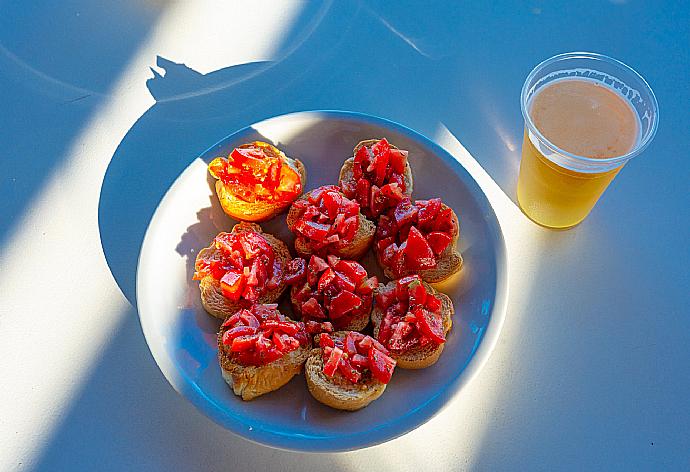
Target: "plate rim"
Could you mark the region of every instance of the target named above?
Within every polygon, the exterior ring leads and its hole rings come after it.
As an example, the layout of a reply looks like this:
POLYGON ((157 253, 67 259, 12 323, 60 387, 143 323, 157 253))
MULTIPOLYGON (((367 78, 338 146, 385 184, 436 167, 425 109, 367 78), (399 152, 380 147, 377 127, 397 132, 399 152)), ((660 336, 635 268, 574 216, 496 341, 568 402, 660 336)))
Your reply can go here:
POLYGON ((166 191, 149 221, 141 246, 137 261, 135 294, 138 316, 148 348, 162 374, 175 391, 190 402, 204 415, 231 433, 256 444, 280 450, 319 453, 343 452, 368 448, 397 438, 414 430, 446 410, 450 403, 477 375, 487 362, 496 345, 506 317, 508 294, 508 272, 507 249, 501 226, 491 202, 474 177, 450 152, 423 134, 393 120, 361 112, 331 109, 315 109, 288 113, 274 116, 258 121, 228 134, 196 156, 182 171, 166 191), (360 433, 337 437, 338 444, 334 444, 334 437, 324 437, 318 438, 270 431, 242 423, 232 423, 217 414, 218 406, 180 372, 163 349, 153 349, 151 343, 154 333, 142 313, 142 308, 147 305, 141 302, 139 295, 142 282, 142 259, 151 241, 152 223, 157 217, 163 202, 178 180, 196 160, 235 137, 271 121, 298 119, 301 117, 315 117, 323 119, 347 119, 392 129, 425 146, 449 165, 467 174, 469 178, 468 185, 474 185, 473 194, 479 193, 484 197, 475 201, 483 211, 484 221, 491 227, 489 233, 494 240, 492 245, 496 259, 496 285, 494 301, 487 326, 479 345, 467 362, 463 370, 438 393, 425 403, 406 416, 407 420, 402 425, 397 421, 387 423, 360 433))

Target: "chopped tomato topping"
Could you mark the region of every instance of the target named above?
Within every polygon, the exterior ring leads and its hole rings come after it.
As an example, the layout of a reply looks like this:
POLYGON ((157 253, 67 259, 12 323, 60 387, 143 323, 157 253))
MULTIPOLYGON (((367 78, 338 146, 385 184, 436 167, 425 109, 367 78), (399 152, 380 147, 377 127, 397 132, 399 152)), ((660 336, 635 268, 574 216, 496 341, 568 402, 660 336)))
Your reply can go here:
POLYGON ((392 149, 385 137, 372 145, 360 147, 355 154, 353 161, 352 177, 341 181, 340 185, 345 196, 358 202, 364 214, 369 217, 376 217, 389 208, 394 208, 403 197, 406 190, 404 176, 408 155, 407 151, 392 149))
POLYGON ((239 231, 232 233, 220 233, 215 237, 212 246, 216 249, 210 255, 196 261, 194 280, 199 280, 205 277, 209 276, 218 281, 223 295, 230 300, 249 306, 257 301, 265 292, 278 286, 282 278, 282 269, 275 257, 273 249, 263 237, 258 232, 250 231, 239 231))
POLYGON ((234 196, 248 202, 266 201, 271 202, 292 202, 302 191, 303 183, 299 174, 288 163, 284 155, 275 147, 267 143, 257 141, 234 149, 227 158, 217 157, 208 166, 209 173, 215 178, 223 182, 234 196))
POLYGON ((295 312, 300 313, 304 321, 329 319, 338 328, 346 327, 353 318, 370 312, 373 300, 373 292, 379 286, 377 277, 367 278, 367 270, 358 262, 346 260, 330 255, 324 259, 312 254, 308 263, 302 259, 293 259, 294 266, 306 267, 306 276, 297 278, 288 278, 289 282, 294 279, 291 297, 295 312), (302 261, 295 264, 296 260, 302 261))
POLYGON ((394 359, 377 349, 370 349, 368 353, 369 367, 372 373, 373 377, 383 383, 387 384, 390 380, 396 364, 394 359))
POLYGON ((415 347, 431 344, 440 344, 446 342, 441 311, 442 307, 442 301, 438 296, 429 293, 419 277, 415 275, 405 277, 398 280, 393 288, 388 287, 378 290, 376 297, 376 305, 384 314, 378 332, 378 340, 395 354, 401 354, 415 347))
POLYGON ((333 377, 338 373, 354 385, 363 380, 374 379, 384 383, 389 382, 397 362, 388 355, 388 351, 377 341, 370 337, 357 332, 350 331, 343 337, 337 337, 322 333, 319 338, 319 344, 322 350, 322 355, 324 363, 323 371, 326 376, 333 377))
POLYGON ((359 215, 360 207, 358 203, 344 196, 338 187, 326 186, 310 191, 306 198, 295 203, 295 207, 301 211, 297 220, 290 229, 296 233, 297 239, 310 248, 312 252, 320 254, 329 254, 351 244, 359 227, 359 215))
POLYGON ((450 208, 443 207, 440 199, 413 202, 407 197, 403 197, 395 208, 391 209, 380 217, 375 238, 374 247, 380 262, 391 270, 396 277, 401 277, 407 273, 436 268, 440 256, 452 242, 458 233, 457 223, 450 208))
POLYGON ((241 364, 259 366, 275 361, 286 354, 309 344, 309 336, 303 323, 291 320, 278 312, 276 303, 275 304, 255 305, 248 309, 244 309, 229 317, 221 327, 220 348, 228 355, 241 364))

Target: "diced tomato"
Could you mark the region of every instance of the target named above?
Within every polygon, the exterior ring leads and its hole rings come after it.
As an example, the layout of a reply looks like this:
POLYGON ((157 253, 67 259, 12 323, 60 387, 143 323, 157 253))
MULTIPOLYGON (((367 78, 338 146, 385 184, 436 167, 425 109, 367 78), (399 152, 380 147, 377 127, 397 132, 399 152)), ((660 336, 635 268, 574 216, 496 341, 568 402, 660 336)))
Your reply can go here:
POLYGON ((381 187, 381 194, 390 200, 390 203, 394 204, 398 202, 404 198, 403 192, 401 187, 396 183, 392 182, 381 187))
POLYGON ((343 202, 343 196, 338 192, 324 192, 322 197, 322 201, 327 210, 329 218, 335 218, 343 202))
POLYGON ((430 233, 426 236, 428 243, 435 255, 439 255, 446 249, 451 242, 451 237, 447 233, 435 231, 430 233))
POLYGON ((438 344, 445 343, 445 338, 443 330, 443 324, 441 316, 439 313, 431 313, 422 308, 416 308, 413 312, 417 319, 417 324, 421 332, 427 336, 433 341, 438 344))
MULTIPOLYGON (((343 193, 346 196, 351 199, 356 198, 356 188, 358 180, 357 181, 358 177, 353 178, 355 179, 344 180, 340 182, 340 186, 343 193)), ((354 173, 354 166, 353 171, 354 173)))
POLYGON ((357 353, 357 347, 356 349, 355 338, 350 334, 353 332, 348 332, 348 333, 345 338, 344 343, 344 351, 350 356, 352 356, 357 353))
POLYGON ((305 283, 304 285, 295 292, 294 297, 295 300, 300 302, 308 300, 313 295, 313 291, 311 287, 308 283, 305 283))
POLYGON ((248 326, 237 326, 232 328, 224 333, 222 339, 223 344, 227 345, 232 344, 234 339, 240 336, 247 336, 255 334, 257 330, 256 328, 248 326))
POLYGON ((323 371, 324 374, 329 377, 332 377, 335 373, 342 357, 343 353, 342 348, 334 347, 330 354, 327 361, 324 366, 323 371))
POLYGON ((365 351, 373 348, 382 352, 388 355, 388 350, 377 340, 367 335, 361 340, 360 339, 358 346, 365 351))
POLYGON ((301 309, 303 317, 314 319, 325 319, 326 316, 322 308, 316 299, 312 297, 302 304, 301 309))
POLYGON ((221 291, 225 297, 236 302, 240 299, 245 282, 242 274, 236 271, 228 271, 220 280, 221 291))
POLYGON ((383 288, 375 296, 375 301, 377 308, 384 310, 390 306, 394 302, 396 298, 395 291, 383 288))
POLYGON ((427 297, 427 293, 426 289, 422 283, 418 281, 413 281, 408 286, 409 299, 408 303, 411 308, 417 306, 424 306, 426 302, 427 297))
POLYGON ((384 183, 386 177, 388 164, 390 159, 390 149, 386 140, 381 140, 372 147, 374 155, 372 162, 367 170, 373 170, 376 184, 382 186, 384 183))
POLYGON ((351 292, 355 292, 356 286, 354 282, 348 277, 340 272, 336 272, 336 276, 335 281, 337 286, 342 290, 346 290, 351 292))
POLYGON ((286 343, 283 340, 283 336, 287 337, 287 335, 283 335, 277 332, 273 332, 272 340, 277 349, 281 351, 285 352, 287 347, 286 343))
POLYGON ((405 250, 406 257, 406 261, 409 265, 409 268, 414 270, 435 268, 436 264, 436 260, 433 251, 422 234, 416 227, 412 226, 407 239, 407 246, 405 250))
POLYGON ((333 320, 337 319, 360 307, 362 303, 362 301, 360 297, 349 291, 343 290, 333 297, 330 302, 329 313, 330 318, 333 320))
POLYGON ((391 156, 390 161, 391 167, 393 171, 398 174, 403 174, 405 170, 408 156, 408 151, 400 150, 391 148, 390 151, 391 156))
POLYGON ((318 256, 312 255, 310 259, 308 268, 312 272, 317 274, 322 272, 329 268, 329 266, 324 259, 318 256))
POLYGON ((321 276, 318 283, 318 291, 323 292, 326 288, 328 286, 335 281, 336 277, 336 272, 330 267, 324 271, 321 276))
POLYGON ((393 219, 386 215, 381 215, 378 222, 377 231, 376 235, 378 239, 382 239, 389 238, 393 237, 395 232, 395 223, 393 219))
POLYGON ((388 200, 386 196, 382 193, 379 187, 373 184, 371 187, 369 207, 372 215, 377 216, 387 208, 387 204, 388 200))
POLYGON ((357 289, 357 293, 364 295, 370 294, 379 286, 378 278, 375 276, 370 277, 370 278, 363 280, 357 289))
POLYGON ((391 264, 395 257, 400 253, 399 248, 395 243, 391 243, 382 252, 380 257, 383 264, 391 264))
POLYGON ((239 312, 240 320, 246 325, 255 328, 259 328, 260 326, 259 320, 248 310, 244 309, 239 312))
POLYGON ((287 321, 282 321, 268 320, 261 324, 261 329, 267 329, 272 328, 275 330, 281 331, 289 335, 295 335, 299 330, 299 326, 295 323, 287 321))
POLYGON ((436 198, 425 201, 417 201, 416 204, 419 208, 418 215, 418 220, 420 227, 425 228, 430 228, 433 224, 434 220, 438 214, 441 208, 441 199, 436 198))
POLYGON ((409 197, 405 197, 398 203, 394 211, 393 215, 397 226, 400 227, 404 225, 412 223, 417 215, 418 211, 417 207, 413 205, 409 197))
POLYGON ((437 296, 433 295, 428 295, 426 299, 425 308, 431 312, 436 312, 440 310, 442 306, 442 302, 441 301, 437 296))
POLYGON ((350 217, 358 215, 360 209, 360 205, 355 201, 347 198, 342 198, 342 207, 341 212, 347 216, 345 217, 350 217))
POLYGON ((396 364, 395 360, 377 349, 374 348, 369 350, 368 356, 369 362, 369 368, 374 378, 385 384, 387 384, 390 380, 396 364))
POLYGON ((224 328, 232 326, 236 324, 240 319, 240 315, 239 313, 235 313, 227 318, 226 319, 221 326, 221 328, 224 328))
POLYGON ((239 352, 248 350, 255 346, 256 341, 259 335, 253 334, 251 335, 246 335, 235 337, 232 341, 231 351, 235 352, 239 352))
POLYGON ((357 232, 358 226, 358 215, 357 215, 346 218, 344 225, 344 229, 343 232, 342 239, 347 242, 351 242, 354 238, 357 232))
POLYGON ((369 360, 368 357, 360 354, 354 354, 350 359, 350 363, 354 366, 363 369, 368 368, 369 364, 369 360))
POLYGON ((361 379, 362 374, 355 369, 349 361, 343 358, 340 361, 338 365, 338 369, 344 377, 352 383, 355 384, 361 379))
POLYGON ((338 271, 342 273, 352 280, 355 284, 359 284, 362 280, 366 278, 367 273, 366 269, 362 265, 355 261, 341 260, 333 267, 338 271))
POLYGON ((280 196, 282 201, 288 201, 293 199, 302 192, 302 184, 300 175, 288 165, 283 165, 280 171, 278 182, 276 189, 276 193, 280 196))
POLYGON ((336 346, 333 340, 329 335, 325 333, 321 333, 319 336, 319 346, 324 347, 328 346, 332 348, 336 346))
MULTIPOLYGON (((364 167, 368 162, 370 158, 370 153, 366 146, 361 146, 357 151, 354 158, 354 163, 360 165, 360 168, 364 167)), ((360 177, 355 176, 356 179, 360 177)))
POLYGON ((445 232, 452 235, 456 234, 458 230, 454 219, 452 210, 449 208, 445 208, 440 211, 434 221, 432 226, 434 231, 438 231, 445 232))
POLYGON ((319 324, 321 324, 321 327, 322 331, 326 332, 331 333, 334 331, 334 328, 331 322, 323 322, 319 324))
POLYGON ((335 268, 335 267, 338 263, 340 260, 340 258, 335 255, 331 254, 330 253, 327 257, 327 261, 329 266, 335 268))
POLYGON ((285 279, 286 284, 291 285, 295 285, 304 282, 306 278, 306 263, 304 259, 300 258, 295 258, 290 261, 287 266, 285 273, 285 279))
POLYGON ((358 203, 360 204, 362 208, 369 208, 370 204, 370 200, 371 184, 368 179, 362 178, 357 178, 356 189, 355 191, 358 203))
POLYGON ((303 235, 308 238, 320 241, 326 238, 328 234, 330 229, 330 225, 315 222, 311 221, 301 220, 295 225, 295 230, 303 235))

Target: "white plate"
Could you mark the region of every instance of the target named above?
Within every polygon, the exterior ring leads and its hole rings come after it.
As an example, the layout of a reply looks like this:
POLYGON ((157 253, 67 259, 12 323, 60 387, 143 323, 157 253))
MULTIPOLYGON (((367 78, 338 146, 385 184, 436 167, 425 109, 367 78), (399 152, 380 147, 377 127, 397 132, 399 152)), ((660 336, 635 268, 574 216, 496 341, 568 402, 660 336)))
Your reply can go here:
MULTIPOLYGON (((290 114, 263 121, 230 135, 202 154, 179 176, 160 203, 149 225, 140 255, 137 277, 137 302, 143 330, 152 353, 164 375, 174 388, 214 421, 249 440, 279 448, 310 451, 332 451, 358 449, 386 441, 408 432, 431 418, 478 372, 495 344, 505 315, 506 287, 506 269, 504 240, 493 210, 477 184, 463 167, 448 153, 425 137, 401 125, 375 117, 348 112, 319 111, 290 114), (207 245, 219 231, 230 229, 234 223, 221 210, 208 179, 206 165, 214 157, 227 154, 237 145, 258 139, 271 142, 291 156, 301 158, 307 169, 307 190, 325 184, 336 184, 342 162, 350 155, 355 144, 363 139, 385 136, 400 148, 408 150, 414 177, 414 198, 423 199, 439 196, 459 214, 461 233, 459 247, 466 263, 460 274, 437 286, 452 298, 456 308, 454 323, 441 358, 434 366, 417 372, 397 369, 384 394, 376 401, 358 412, 343 412, 321 405, 309 395, 303 375, 296 376, 286 387, 249 402, 244 402, 234 395, 222 379, 217 361, 216 334, 220 323, 204 312, 200 301, 198 283, 191 280, 196 252, 207 245)), ((261 226, 292 244, 293 239, 285 226, 285 216, 281 215, 261 226)), ((370 254, 364 264, 370 269, 377 267, 370 254)))

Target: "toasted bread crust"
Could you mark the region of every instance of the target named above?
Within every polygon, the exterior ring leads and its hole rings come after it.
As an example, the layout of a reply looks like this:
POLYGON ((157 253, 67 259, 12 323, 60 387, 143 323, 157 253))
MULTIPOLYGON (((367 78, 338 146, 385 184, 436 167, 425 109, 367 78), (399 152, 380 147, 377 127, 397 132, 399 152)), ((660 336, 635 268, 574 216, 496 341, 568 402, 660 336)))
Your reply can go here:
MULTIPOLYGON (((353 151, 353 157, 351 157, 346 160, 341 168, 339 176, 339 186, 342 186, 342 182, 355 180, 353 173, 354 156, 361 147, 366 146, 371 146, 381 139, 369 139, 358 142, 353 151)), ((410 163, 409 165, 409 159, 405 166, 403 177, 406 188, 404 194, 411 196, 413 191, 413 178, 410 163)), ((389 143, 390 147, 394 149, 399 149, 394 145, 389 143)))
MULTIPOLYGON (((305 375, 309 391, 316 400, 330 407, 342 410, 353 411, 363 408, 381 396, 387 386, 376 379, 370 378, 361 383, 353 384, 348 381, 338 372, 331 379, 322 372, 324 366, 321 348, 311 350, 305 365, 305 375)), ((347 331, 339 331, 332 334, 342 339, 346 336, 347 331)))
MULTIPOLYGON (((231 217, 241 221, 260 222, 270 219, 284 211, 293 202, 264 202, 260 201, 254 202, 247 202, 234 196, 229 187, 224 184, 221 180, 217 180, 215 186, 217 195, 221 206, 224 212, 231 217)), ((302 189, 306 188, 306 169, 303 163, 298 159, 293 159, 286 156, 280 150, 280 156, 284 158, 286 163, 301 176, 302 189)), ((240 147, 249 146, 248 145, 238 146, 240 147)))
MULTIPOLYGON (((453 238, 451 242, 440 255, 436 267, 431 269, 419 270, 410 270, 406 271, 398 277, 392 272, 388 266, 382 263, 379 252, 375 251, 378 264, 383 268, 385 276, 391 279, 401 278, 407 275, 413 275, 418 274, 425 282, 434 283, 440 282, 448 278, 457 272, 462 269, 463 261, 462 256, 457 249, 457 243, 460 234, 459 223, 456 213, 452 210, 452 217, 455 222, 458 232, 453 238)), ((449 208, 446 204, 442 204, 442 209, 449 208)))
MULTIPOLYGON (((352 318, 348 324, 341 329, 345 331, 362 331, 369 325, 371 310, 352 318)), ((292 286, 290 292, 291 306, 295 315, 301 318, 302 316, 301 310, 295 301, 295 296, 299 289, 297 286, 292 286)), ((372 303, 372 309, 373 307, 373 301, 372 303)), ((329 321, 328 319, 323 321, 329 321)))
MULTIPOLYGON (((391 355, 397 362, 397 367, 404 369, 422 369, 430 366, 436 363, 444 349, 445 343, 435 346, 429 345, 412 349, 402 354, 397 354, 391 351, 391 355)), ((423 283, 429 294, 433 294, 440 298, 442 302, 441 312, 442 316, 444 335, 448 334, 452 327, 452 318, 454 311, 452 300, 446 295, 437 291, 427 283, 423 283)), ((374 337, 378 339, 379 330, 384 314, 379 307, 374 306, 371 317, 374 328, 373 333, 374 337)), ((391 281, 383 287, 377 288, 377 294, 380 289, 390 289, 396 286, 396 281, 391 281)))
POLYGON ((288 353, 279 359, 263 366, 244 366, 234 361, 223 349, 222 330, 218 335, 218 358, 223 378, 233 390, 236 395, 247 401, 280 388, 291 380, 295 375, 299 374, 305 361, 309 355, 311 346, 301 346, 296 350, 288 353))
MULTIPOLYGON (((202 304, 205 310, 211 315, 220 319, 224 319, 242 308, 239 302, 232 301, 223 296, 219 281, 210 276, 206 276, 200 280, 200 289, 202 304)), ((285 243, 274 236, 264 232, 260 226, 253 223, 241 222, 234 226, 231 232, 255 231, 261 235, 273 249, 275 257, 275 261, 285 268, 291 259, 290 253, 285 243)), ((287 286, 282 279, 277 288, 265 292, 256 303, 263 304, 276 302, 283 293, 287 286)), ((218 250, 212 245, 203 249, 197 254, 196 262, 212 254, 218 250)))
MULTIPOLYGON (((364 256, 373 243, 374 235, 376 231, 376 225, 365 217, 360 210, 359 217, 359 226, 352 243, 344 248, 333 249, 328 252, 344 259, 353 260, 359 260, 364 256)), ((293 205, 289 209, 286 219, 287 226, 292 232, 294 226, 303 213, 303 209, 298 208, 293 205)), ((302 257, 308 259, 312 252, 310 248, 300 238, 296 238, 295 243, 296 252, 302 257)), ((301 196, 298 200, 306 200, 313 190, 301 196)))

